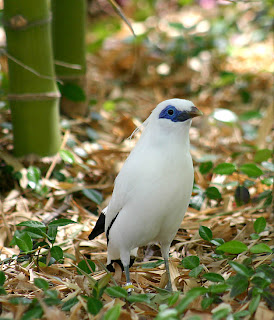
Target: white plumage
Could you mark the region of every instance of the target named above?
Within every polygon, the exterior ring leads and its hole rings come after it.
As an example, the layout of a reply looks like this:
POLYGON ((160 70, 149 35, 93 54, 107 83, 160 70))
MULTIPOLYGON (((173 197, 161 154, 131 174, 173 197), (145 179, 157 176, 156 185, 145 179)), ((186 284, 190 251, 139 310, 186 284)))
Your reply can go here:
POLYGON ((172 241, 177 232, 188 206, 192 190, 194 177, 192 160, 189 150, 189 130, 192 118, 202 114, 191 101, 180 99, 171 99, 162 102, 155 108, 144 123, 144 130, 137 144, 128 157, 116 179, 113 193, 110 203, 104 211, 105 216, 104 227, 108 240, 108 265, 113 260, 120 259, 125 269, 128 284, 131 288, 128 269, 130 264, 130 254, 131 250, 149 243, 160 243, 163 257, 165 259, 166 267, 169 278, 167 289, 171 289, 168 262, 169 249, 172 241))

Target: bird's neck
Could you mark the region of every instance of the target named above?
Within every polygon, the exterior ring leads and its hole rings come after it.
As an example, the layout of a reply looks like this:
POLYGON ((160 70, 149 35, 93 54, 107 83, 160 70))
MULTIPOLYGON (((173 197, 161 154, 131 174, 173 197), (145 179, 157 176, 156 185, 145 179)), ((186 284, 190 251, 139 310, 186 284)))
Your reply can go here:
POLYGON ((189 152, 190 146, 189 137, 189 133, 190 123, 188 124, 180 125, 169 127, 168 126, 164 127, 157 125, 153 126, 148 125, 145 129, 140 139, 140 144, 147 144, 151 146, 151 147, 155 147, 159 146, 163 150, 167 150, 174 149, 178 148, 181 152, 189 152))

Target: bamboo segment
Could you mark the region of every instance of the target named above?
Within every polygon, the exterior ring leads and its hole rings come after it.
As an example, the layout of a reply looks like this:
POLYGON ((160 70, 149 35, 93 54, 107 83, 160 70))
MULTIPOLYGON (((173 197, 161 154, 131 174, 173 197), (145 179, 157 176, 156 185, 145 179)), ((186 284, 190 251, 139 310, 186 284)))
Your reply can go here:
POLYGON ((16 156, 20 156, 30 154, 35 154, 41 156, 45 156, 54 154, 58 151, 60 144, 59 113, 59 98, 60 94, 56 85, 53 61, 53 55, 50 24, 51 20, 50 9, 48 0, 4 0, 4 23, 7 40, 7 45, 9 73, 9 97, 12 115, 12 119, 14 136, 14 152, 16 156))
MULTIPOLYGON (((52 30, 52 34, 54 53, 56 63, 55 68, 57 77, 62 80, 65 86, 68 84, 76 85, 82 89, 85 94, 86 90, 86 66, 85 51, 86 53, 85 42, 86 16, 86 0, 52 0, 52 11, 53 17, 52 30)), ((88 101, 85 97, 80 99, 76 95, 76 99, 71 100, 63 94, 61 104, 61 111, 65 114, 71 117, 84 116, 87 112, 88 101)))

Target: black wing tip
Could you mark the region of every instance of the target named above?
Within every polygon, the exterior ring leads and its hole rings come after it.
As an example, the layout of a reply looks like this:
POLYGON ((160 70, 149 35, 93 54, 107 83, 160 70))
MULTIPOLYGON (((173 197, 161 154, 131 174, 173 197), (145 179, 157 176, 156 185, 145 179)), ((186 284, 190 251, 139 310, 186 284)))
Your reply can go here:
POLYGON ((89 235, 88 238, 89 240, 93 240, 97 235, 92 231, 89 235))
POLYGON ((91 240, 92 240, 105 231, 105 215, 102 213, 101 213, 98 219, 94 228, 90 234, 89 233, 88 239, 91 240))

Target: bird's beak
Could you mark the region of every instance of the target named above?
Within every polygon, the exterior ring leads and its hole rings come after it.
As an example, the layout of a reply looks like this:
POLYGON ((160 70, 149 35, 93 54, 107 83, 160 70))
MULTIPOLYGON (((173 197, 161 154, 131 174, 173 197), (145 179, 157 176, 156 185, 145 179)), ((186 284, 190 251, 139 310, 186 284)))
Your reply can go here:
POLYGON ((199 109, 193 106, 189 112, 187 112, 190 117, 193 118, 198 116, 202 116, 203 114, 199 109))

